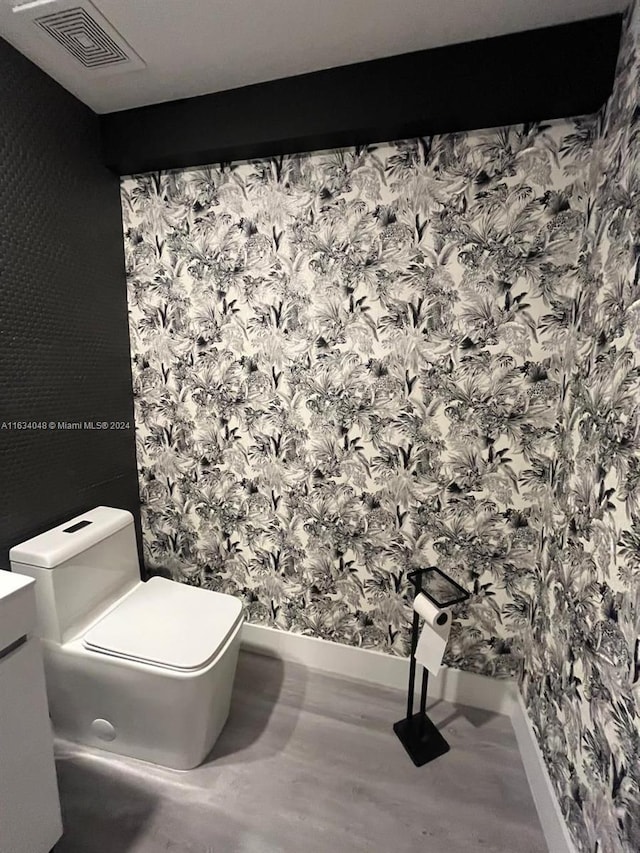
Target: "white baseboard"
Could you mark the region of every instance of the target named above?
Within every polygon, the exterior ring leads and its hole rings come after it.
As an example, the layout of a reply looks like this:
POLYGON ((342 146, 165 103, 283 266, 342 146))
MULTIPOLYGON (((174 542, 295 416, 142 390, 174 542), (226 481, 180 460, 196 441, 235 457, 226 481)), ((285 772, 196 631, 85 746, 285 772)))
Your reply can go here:
MULTIPOLYGON (((408 659, 358 647, 344 645, 312 637, 279 630, 264 626, 244 623, 241 645, 249 651, 280 658, 305 665, 311 668, 339 676, 406 691, 408 680, 408 659)), ((444 667, 438 676, 429 678, 429 698, 440 699, 510 716, 516 695, 514 683, 508 679, 495 679, 473 673, 444 667)))
MULTIPOLYGON (((429 678, 429 697, 465 705, 510 716, 534 801, 550 853, 576 853, 522 698, 513 680, 491 678, 477 674, 444 667, 439 676, 429 678)), ((380 686, 406 690, 408 678, 408 659, 375 651, 331 642, 317 638, 274 629, 267 626, 244 623, 242 637, 243 649, 256 653, 276 657, 341 677, 363 681, 380 686)))
POLYGON ((511 715, 511 719, 522 760, 534 801, 549 850, 553 853, 576 853, 576 849, 572 841, 542 754, 522 697, 518 691, 511 715))

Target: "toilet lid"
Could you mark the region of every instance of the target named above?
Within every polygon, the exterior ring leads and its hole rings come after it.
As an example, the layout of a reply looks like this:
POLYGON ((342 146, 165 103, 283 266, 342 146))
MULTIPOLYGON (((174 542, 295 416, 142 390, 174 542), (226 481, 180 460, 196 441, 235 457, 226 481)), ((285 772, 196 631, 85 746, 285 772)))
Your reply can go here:
POLYGON ((154 576, 147 583, 142 583, 128 596, 89 630, 84 638, 84 646, 91 650, 170 669, 191 670, 201 668, 213 659, 242 618, 241 602, 232 596, 201 589, 154 576))

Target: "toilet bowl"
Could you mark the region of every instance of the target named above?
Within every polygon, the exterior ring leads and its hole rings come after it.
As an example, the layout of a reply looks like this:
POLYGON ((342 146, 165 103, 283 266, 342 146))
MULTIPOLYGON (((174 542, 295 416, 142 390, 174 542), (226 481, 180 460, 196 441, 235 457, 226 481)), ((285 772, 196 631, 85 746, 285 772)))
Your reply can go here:
POLYGON ((10 549, 11 569, 35 579, 38 617, 37 632, 42 639, 50 714, 56 734, 70 740, 177 769, 189 769, 200 764, 212 748, 228 717, 243 620, 241 603, 231 596, 180 584, 158 577, 141 582, 132 514, 118 509, 99 507, 10 549))

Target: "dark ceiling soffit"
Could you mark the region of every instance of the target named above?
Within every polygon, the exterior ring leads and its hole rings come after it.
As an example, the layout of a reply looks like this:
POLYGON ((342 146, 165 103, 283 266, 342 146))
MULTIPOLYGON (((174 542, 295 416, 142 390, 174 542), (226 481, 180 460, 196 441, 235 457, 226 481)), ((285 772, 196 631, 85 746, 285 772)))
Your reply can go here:
POLYGON ((332 148, 595 113, 611 93, 620 39, 622 15, 612 15, 574 23, 390 57, 239 88, 100 116, 106 165, 116 172, 125 174, 332 148))

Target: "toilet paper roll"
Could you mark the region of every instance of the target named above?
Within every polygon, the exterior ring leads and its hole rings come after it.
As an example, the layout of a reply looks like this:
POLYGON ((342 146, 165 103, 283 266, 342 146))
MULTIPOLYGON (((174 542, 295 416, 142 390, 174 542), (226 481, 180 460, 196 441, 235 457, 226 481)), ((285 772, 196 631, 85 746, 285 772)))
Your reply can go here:
POLYGON ((440 609, 431 602, 424 594, 420 593, 414 598, 413 609, 424 619, 415 653, 416 661, 426 667, 432 674, 437 675, 442 667, 442 661, 448 640, 451 626, 451 616, 449 611, 440 609))

